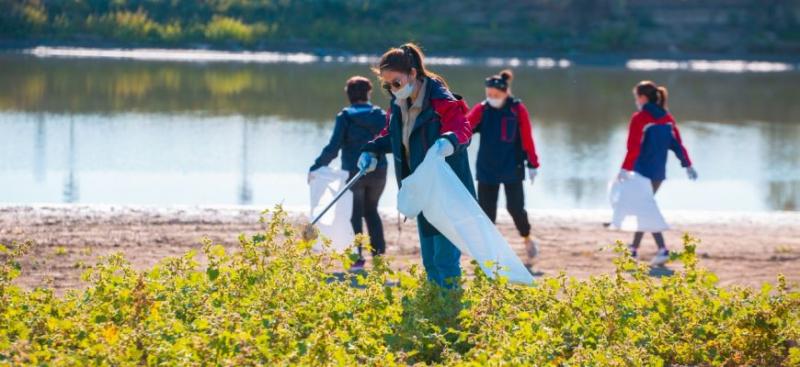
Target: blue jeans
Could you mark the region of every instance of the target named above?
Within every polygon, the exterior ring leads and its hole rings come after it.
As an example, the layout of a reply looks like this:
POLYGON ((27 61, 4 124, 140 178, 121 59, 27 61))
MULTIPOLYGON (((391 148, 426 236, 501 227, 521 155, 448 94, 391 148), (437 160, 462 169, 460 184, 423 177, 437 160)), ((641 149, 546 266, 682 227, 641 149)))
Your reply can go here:
POLYGON ((423 265, 426 271, 428 280, 434 282, 440 286, 447 288, 452 288, 458 284, 458 279, 461 275, 460 261, 461 251, 455 246, 444 236, 440 234, 432 236, 423 236, 420 226, 418 224, 418 229, 420 240, 421 252, 423 265))

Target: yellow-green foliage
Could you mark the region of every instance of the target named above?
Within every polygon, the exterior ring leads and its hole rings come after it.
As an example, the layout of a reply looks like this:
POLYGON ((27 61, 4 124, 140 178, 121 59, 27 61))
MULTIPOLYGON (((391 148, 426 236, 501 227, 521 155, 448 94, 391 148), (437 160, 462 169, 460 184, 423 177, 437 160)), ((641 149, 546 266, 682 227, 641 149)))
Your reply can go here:
POLYGON ((24 247, 0 249, 0 365, 348 365, 385 365, 425 363, 456 365, 725 365, 798 365, 800 350, 795 346, 800 334, 800 294, 789 291, 781 278, 775 287, 756 290, 718 288, 714 275, 696 267, 695 241, 686 237, 685 251, 679 256, 686 269, 664 280, 654 280, 623 254, 616 260, 617 272, 581 281, 562 275, 542 279, 532 288, 489 279, 479 270, 463 281, 460 291, 445 291, 427 283, 417 269, 396 272, 380 261, 368 275, 347 275, 337 280, 333 270, 351 263, 352 256, 313 254, 308 243, 297 240, 297 233, 280 209, 268 214, 267 230, 249 239, 242 235, 236 252, 207 242, 202 249, 209 262, 200 267, 193 251, 182 257, 165 259, 152 269, 136 271, 119 255, 107 257, 84 275, 89 287, 58 297, 49 289, 23 290, 9 282, 20 272, 16 262, 24 247))
POLYGON ((221 16, 215 16, 206 26, 204 30, 205 39, 216 42, 230 41, 234 41, 246 44, 252 43, 258 36, 266 32, 266 29, 261 25, 249 25, 238 19, 221 16))

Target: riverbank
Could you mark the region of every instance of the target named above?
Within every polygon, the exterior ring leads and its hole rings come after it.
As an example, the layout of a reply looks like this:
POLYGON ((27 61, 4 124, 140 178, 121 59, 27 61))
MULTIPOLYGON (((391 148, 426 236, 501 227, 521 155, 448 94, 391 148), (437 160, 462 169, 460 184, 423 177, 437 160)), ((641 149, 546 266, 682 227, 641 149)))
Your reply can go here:
POLYGON ((536 50, 561 54, 624 52, 656 52, 678 54, 697 52, 793 55, 800 49, 799 13, 796 5, 789 2, 773 2, 766 4, 755 0, 687 2, 683 1, 563 2, 525 0, 489 6, 484 1, 470 0, 455 2, 423 1, 409 3, 332 0, 323 2, 254 2, 239 0, 226 1, 224 5, 211 2, 169 3, 119 0, 110 5, 105 2, 87 3, 80 5, 43 2, 13 2, 0 17, 0 38, 23 41, 45 39, 64 42, 123 43, 128 46, 163 47, 192 47, 196 45, 244 49, 354 50, 358 52, 375 52, 408 40, 414 40, 431 49, 445 52, 480 52, 484 50, 536 50), (455 14, 459 16, 431 18, 430 14, 455 14))
MULTIPOLYGON (((236 247, 238 234, 254 235, 262 228, 259 218, 260 208, 250 206, 164 207, 76 205, 8 205, 0 207, 0 243, 30 240, 35 244, 21 262, 23 273, 16 281, 27 288, 49 284, 60 292, 68 289, 81 287, 80 275, 84 268, 94 263, 101 256, 121 251, 135 267, 143 269, 168 256, 177 256, 201 247, 201 239, 206 237, 229 248, 236 247)), ((672 249, 679 249, 683 232, 702 240, 698 248, 700 265, 715 272, 723 285, 759 286, 763 282, 774 282, 778 274, 783 274, 795 289, 800 281, 800 213, 788 212, 758 213, 736 212, 668 212, 664 213, 673 229, 664 235, 672 249)), ((537 210, 529 213, 534 225, 533 235, 540 242, 541 256, 533 261, 533 268, 545 276, 553 276, 564 270, 567 275, 582 278, 612 272, 614 255, 611 244, 618 240, 628 241, 630 234, 606 230, 601 224, 609 218, 609 212, 601 210, 537 210)), ((384 215, 388 252, 393 266, 401 268, 420 263, 414 221, 401 222, 395 213, 386 211, 384 215)), ((498 227, 520 256, 525 260, 523 245, 509 217, 502 212, 498 227)), ((656 252, 651 238, 646 238, 641 253, 643 260, 647 260, 656 252)), ((671 265, 667 268, 654 271, 653 276, 668 274, 678 265, 671 265)), ((297 220, 303 215, 295 209, 292 215, 297 220)))

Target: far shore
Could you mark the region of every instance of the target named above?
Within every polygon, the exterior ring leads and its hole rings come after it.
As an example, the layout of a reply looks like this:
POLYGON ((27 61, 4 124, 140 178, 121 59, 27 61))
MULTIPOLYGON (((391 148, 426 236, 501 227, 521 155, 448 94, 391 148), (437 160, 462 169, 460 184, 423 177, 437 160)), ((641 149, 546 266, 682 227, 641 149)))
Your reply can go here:
MULTIPOLYGON (((794 53, 779 54, 723 53, 669 52, 607 52, 599 53, 577 52, 551 52, 539 50, 497 50, 469 51, 437 49, 429 51, 428 56, 432 58, 458 58, 479 63, 489 59, 497 61, 516 59, 525 60, 547 59, 568 61, 570 66, 617 68, 626 68, 630 60, 656 60, 664 62, 685 62, 696 60, 707 62, 719 62, 728 61, 764 63, 779 63, 791 66, 791 70, 800 70, 800 58, 794 53)), ((247 48, 199 43, 189 43, 177 45, 150 44, 144 43, 126 43, 97 40, 78 41, 18 40, 0 39, 0 52, 12 53, 21 52, 39 47, 58 48, 81 48, 101 50, 150 50, 154 49, 170 51, 200 51, 240 53, 269 52, 285 54, 304 54, 319 58, 330 57, 379 56, 385 49, 365 50, 348 50, 320 47, 305 47, 267 46, 247 48)))
MULTIPOLYGON (((263 228, 258 219, 263 208, 252 206, 139 206, 66 204, 60 205, 43 204, 39 205, 0 205, 0 244, 31 240, 34 244, 29 254, 22 259, 23 274, 16 282, 28 288, 47 285, 55 288, 58 292, 81 287, 80 275, 84 268, 96 262, 99 257, 120 251, 137 269, 144 269, 169 256, 177 256, 201 247, 201 239, 205 237, 231 248, 235 248, 239 234, 254 235, 263 228)), ((784 274, 792 288, 800 288, 800 212, 696 212, 666 211, 665 215, 672 228, 666 235, 668 246, 676 250, 681 249, 681 238, 685 232, 701 240, 697 250, 701 265, 717 274, 722 285, 760 286, 763 282, 775 282, 779 274, 784 274)), ((546 276, 556 276, 561 272, 580 278, 613 272, 613 244, 618 240, 627 242, 632 234, 605 229, 602 225, 611 216, 608 210, 532 210, 533 235, 541 245, 541 256, 532 260, 525 257, 522 241, 516 232, 509 217, 501 210, 498 226, 501 232, 524 261, 529 262, 536 273, 546 276)), ((393 266, 401 268, 420 263, 414 220, 403 221, 394 210, 384 210, 383 214, 389 256, 393 266)), ((648 235, 641 250, 642 261, 647 261, 655 252, 655 247, 648 235)), ((653 276, 668 275, 680 268, 680 264, 670 264, 666 269, 653 269, 653 276)), ((288 208, 291 218, 299 221, 306 215, 301 208, 288 208)))

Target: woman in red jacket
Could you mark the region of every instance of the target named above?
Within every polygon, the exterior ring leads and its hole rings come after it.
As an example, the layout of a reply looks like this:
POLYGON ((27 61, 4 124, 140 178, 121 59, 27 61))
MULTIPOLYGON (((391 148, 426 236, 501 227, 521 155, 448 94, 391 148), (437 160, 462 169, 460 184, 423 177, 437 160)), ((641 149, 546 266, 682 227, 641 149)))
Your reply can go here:
MULTIPOLYGON (((666 88, 649 81, 642 81, 634 87, 633 92, 638 111, 633 114, 630 122, 626 156, 621 169, 618 179, 623 180, 630 176, 633 171, 651 180, 653 195, 657 192, 665 178, 667 154, 671 149, 686 170, 689 179, 694 180, 698 177, 693 167, 687 151, 682 142, 679 130, 673 117, 666 108, 668 93, 666 88)), ((669 260, 669 254, 662 233, 657 232, 652 234, 659 251, 650 263, 655 266, 661 266, 669 260)), ((636 232, 632 242, 629 246, 629 250, 633 258, 638 258, 638 251, 644 232, 636 232)))
POLYGON ((491 76, 485 80, 486 99, 473 107, 467 115, 474 133, 481 133, 476 169, 479 204, 493 223, 496 219, 498 194, 500 185, 504 186, 507 209, 525 243, 529 256, 534 258, 538 253, 538 246, 530 237, 531 226, 524 205, 524 192, 522 183, 526 172, 532 185, 534 181, 539 164, 536 152, 528 110, 522 102, 511 94, 510 86, 513 75, 510 70, 503 70, 497 75, 491 76))

